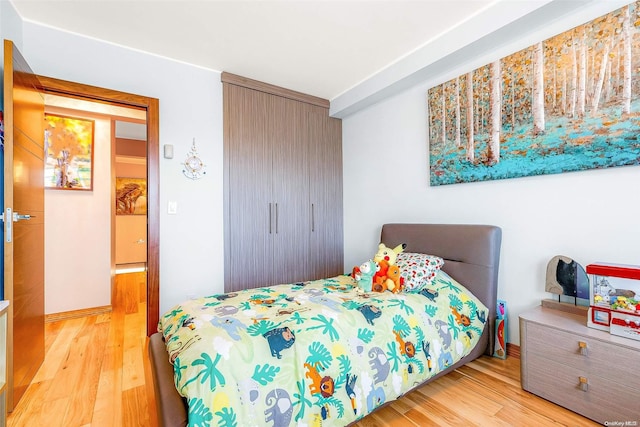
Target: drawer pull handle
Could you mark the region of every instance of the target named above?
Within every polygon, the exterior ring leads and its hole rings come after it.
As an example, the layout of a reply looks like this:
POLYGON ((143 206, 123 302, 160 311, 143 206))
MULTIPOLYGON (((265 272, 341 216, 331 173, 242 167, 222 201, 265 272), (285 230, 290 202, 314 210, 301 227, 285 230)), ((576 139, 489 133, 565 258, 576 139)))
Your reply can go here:
POLYGON ((579 341, 579 353, 582 355, 587 356, 588 354, 587 342, 579 341))
POLYGON ((588 379, 585 377, 579 377, 579 387, 583 392, 587 392, 588 390, 588 379))

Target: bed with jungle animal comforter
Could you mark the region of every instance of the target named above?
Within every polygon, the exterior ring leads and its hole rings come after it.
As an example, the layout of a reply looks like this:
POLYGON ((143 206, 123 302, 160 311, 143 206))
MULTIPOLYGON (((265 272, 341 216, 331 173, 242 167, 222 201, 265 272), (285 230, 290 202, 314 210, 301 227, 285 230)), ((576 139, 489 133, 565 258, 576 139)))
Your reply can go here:
POLYGON ((440 270, 431 286, 417 293, 362 293, 350 275, 308 282, 254 289, 193 300, 174 308, 163 316, 160 323, 170 357, 174 365, 177 391, 188 399, 189 424, 194 426, 215 425, 271 426, 310 425, 321 419, 323 426, 343 426, 361 418, 388 400, 395 399, 420 383, 451 366, 469 353, 484 330, 488 309, 464 287, 440 270))
POLYGON ((403 243, 406 251, 417 254, 434 254, 445 260, 440 270, 423 288, 401 293, 359 291, 353 279, 347 275, 320 280, 254 289, 191 300, 172 308, 161 317, 159 331, 150 336, 149 351, 159 426, 290 426, 307 425, 340 426, 352 424, 376 409, 424 383, 431 381, 482 355, 493 353, 501 229, 487 225, 432 224, 384 224, 380 239, 390 248, 403 243))

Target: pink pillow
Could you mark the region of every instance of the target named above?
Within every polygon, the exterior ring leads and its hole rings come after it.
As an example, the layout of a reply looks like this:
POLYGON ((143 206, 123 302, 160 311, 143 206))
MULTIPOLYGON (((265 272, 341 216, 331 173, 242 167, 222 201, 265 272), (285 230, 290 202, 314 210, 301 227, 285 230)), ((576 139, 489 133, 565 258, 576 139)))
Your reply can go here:
POLYGON ((443 259, 439 257, 431 255, 418 253, 403 252, 397 255, 396 264, 400 270, 400 275, 404 280, 404 292, 418 292, 426 286, 431 284, 438 272, 444 263, 443 259))

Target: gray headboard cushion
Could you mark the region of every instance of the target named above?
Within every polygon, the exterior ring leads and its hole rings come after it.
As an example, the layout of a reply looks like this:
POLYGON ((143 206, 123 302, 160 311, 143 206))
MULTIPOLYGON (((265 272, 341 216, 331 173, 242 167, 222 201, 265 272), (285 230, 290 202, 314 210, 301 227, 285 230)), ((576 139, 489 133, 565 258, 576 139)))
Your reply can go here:
POLYGON ((383 224, 381 235, 381 241, 391 248, 401 243, 406 243, 405 252, 423 253, 440 256, 445 259, 443 270, 466 287, 489 308, 488 324, 490 332, 486 338, 487 342, 485 354, 492 354, 494 346, 494 330, 496 314, 497 288, 501 241, 501 228, 490 225, 460 224, 396 224, 383 224))

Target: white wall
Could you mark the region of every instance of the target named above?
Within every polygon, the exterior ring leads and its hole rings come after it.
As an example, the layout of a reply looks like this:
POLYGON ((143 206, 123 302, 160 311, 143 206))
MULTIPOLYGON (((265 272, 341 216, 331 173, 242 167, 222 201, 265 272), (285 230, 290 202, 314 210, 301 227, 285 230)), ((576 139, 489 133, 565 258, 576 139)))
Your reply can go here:
POLYGON ((110 249, 111 235, 110 219, 111 215, 111 173, 109 160, 111 156, 111 120, 86 117, 95 120, 94 137, 93 187, 92 191, 79 191, 48 189, 45 193, 45 314, 57 313, 81 309, 111 305, 111 253, 110 249))
POLYGON ((451 69, 449 76, 437 76, 397 95, 343 119, 345 269, 359 264, 373 254, 378 243, 381 224, 388 222, 463 223, 484 223, 502 226, 503 238, 498 297, 507 301, 509 313, 508 322, 508 342, 519 344, 518 315, 524 310, 539 305, 541 299, 552 297, 544 291, 544 280, 547 262, 554 256, 560 254, 572 257, 584 266, 597 260, 640 265, 640 198, 637 188, 640 181, 640 167, 634 166, 505 180, 429 187, 426 96, 428 88, 463 72, 451 69))
POLYGON ((162 313, 187 298, 188 294, 202 295, 223 292, 223 198, 222 87, 219 73, 31 23, 26 21, 23 26, 21 51, 36 73, 61 79, 158 98, 160 107, 160 144, 173 144, 175 155, 173 160, 160 159, 160 309, 162 313), (205 177, 198 181, 193 181, 183 176, 181 163, 195 138, 199 152, 207 166, 205 177), (178 215, 166 215, 168 200, 175 200, 178 205, 178 215))

